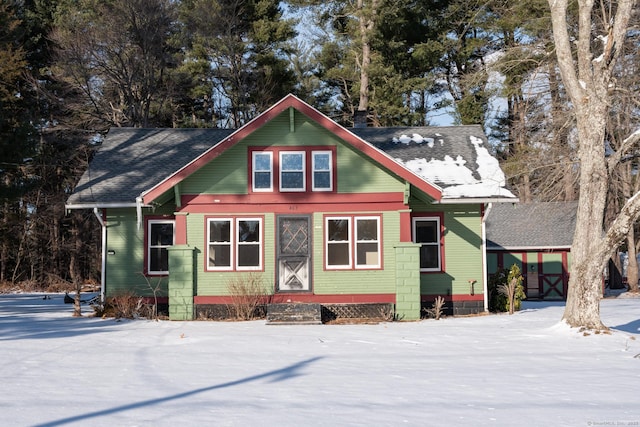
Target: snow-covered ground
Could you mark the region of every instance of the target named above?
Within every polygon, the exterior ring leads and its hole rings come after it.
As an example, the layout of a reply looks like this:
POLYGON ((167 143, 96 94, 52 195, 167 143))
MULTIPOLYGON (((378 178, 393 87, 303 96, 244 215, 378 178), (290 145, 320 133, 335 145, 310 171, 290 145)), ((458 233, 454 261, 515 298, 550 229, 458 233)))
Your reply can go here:
POLYGON ((640 299, 620 298, 602 300, 602 320, 614 330, 610 335, 584 335, 560 323, 563 304, 525 302, 523 311, 515 314, 362 325, 275 326, 263 322, 221 322, 119 321, 89 317, 72 318, 72 306, 64 304, 62 294, 45 301, 41 295, 0 295, 0 426, 341 426, 557 426, 640 425, 640 299))

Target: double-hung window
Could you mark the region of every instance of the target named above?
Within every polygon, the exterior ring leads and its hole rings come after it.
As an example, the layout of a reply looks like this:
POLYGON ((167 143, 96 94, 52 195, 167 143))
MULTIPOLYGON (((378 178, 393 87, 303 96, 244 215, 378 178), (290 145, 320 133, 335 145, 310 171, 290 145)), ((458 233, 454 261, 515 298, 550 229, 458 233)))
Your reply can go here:
POLYGON ((149 220, 147 223, 147 273, 153 275, 168 274, 169 270, 168 259, 168 248, 174 244, 175 240, 175 231, 174 233, 175 224, 173 220, 149 220))
POLYGON ((252 178, 253 191, 260 192, 269 191, 273 191, 273 153, 267 151, 265 152, 254 151, 252 154, 252 160, 253 180, 252 178))
POLYGON ((209 218, 207 222, 207 270, 214 271, 227 271, 258 270, 262 269, 262 218, 209 218))
POLYGON ((344 217, 326 217, 325 222, 325 256, 327 269, 373 269, 381 267, 380 217, 374 216, 346 216, 344 217))
POLYGON ((280 191, 306 191, 305 166, 305 152, 301 151, 284 151, 280 153, 280 191))
POLYGON ((420 271, 427 272, 442 271, 441 246, 441 230, 440 217, 417 217, 413 219, 413 233, 414 243, 421 243, 420 254, 420 271))
POLYGON ((332 191, 332 175, 333 177, 332 168, 332 151, 312 151, 312 185, 313 191, 332 191))

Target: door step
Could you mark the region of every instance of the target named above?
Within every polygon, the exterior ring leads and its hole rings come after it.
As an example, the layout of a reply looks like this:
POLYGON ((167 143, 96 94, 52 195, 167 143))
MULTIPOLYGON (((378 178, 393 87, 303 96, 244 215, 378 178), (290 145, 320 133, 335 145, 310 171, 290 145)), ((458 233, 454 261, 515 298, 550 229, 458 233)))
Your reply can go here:
POLYGON ((321 317, 322 310, 320 304, 296 303, 280 303, 276 304, 267 304, 267 324, 272 325, 313 325, 322 324, 321 317))

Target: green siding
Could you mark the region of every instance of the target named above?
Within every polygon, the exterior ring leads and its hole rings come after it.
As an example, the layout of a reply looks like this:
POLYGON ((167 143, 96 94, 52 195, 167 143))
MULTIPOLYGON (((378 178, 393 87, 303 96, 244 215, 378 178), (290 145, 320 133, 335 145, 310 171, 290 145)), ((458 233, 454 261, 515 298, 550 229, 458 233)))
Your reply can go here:
POLYGON ((183 181, 180 186, 182 194, 248 194, 248 148, 252 146, 337 146, 337 193, 404 192, 404 182, 400 180, 355 150, 331 133, 299 113, 295 113, 296 121, 293 133, 289 130, 289 113, 285 112, 250 135, 242 141, 226 151, 221 156, 201 168, 183 181))
MULTIPOLYGON (((325 213, 315 213, 314 218, 314 266, 313 270, 314 284, 314 292, 319 295, 326 294, 382 294, 395 293, 396 289, 395 264, 395 251, 394 246, 399 243, 399 212, 383 212, 382 217, 382 232, 383 270, 324 270, 324 238, 323 234, 324 228, 323 220, 325 213)), ((334 212, 330 214, 347 214, 350 212, 334 212)), ((368 215, 359 211, 358 215, 368 215)))
POLYGON ((431 205, 412 199, 412 203, 415 205, 414 213, 426 213, 430 212, 443 214, 444 236, 444 273, 421 273, 421 293, 428 295, 470 295, 473 291, 474 295, 483 294, 484 284, 481 243, 481 216, 480 205, 431 205), (472 289, 469 281, 477 281, 472 289))
POLYGON ((562 253, 542 253, 543 268, 543 272, 546 274, 560 274, 563 272, 562 265, 562 253))
MULTIPOLYGON (((107 297, 128 291, 134 291, 141 295, 151 296, 159 284, 162 296, 166 296, 167 286, 167 277, 146 278, 143 274, 144 270, 144 224, 138 229, 135 209, 107 209, 106 219, 107 229, 107 251, 114 253, 106 256, 106 270, 105 287, 107 297)), ((165 206, 153 212, 145 208, 143 215, 159 216, 165 214, 170 215, 174 210, 173 206, 165 206)))

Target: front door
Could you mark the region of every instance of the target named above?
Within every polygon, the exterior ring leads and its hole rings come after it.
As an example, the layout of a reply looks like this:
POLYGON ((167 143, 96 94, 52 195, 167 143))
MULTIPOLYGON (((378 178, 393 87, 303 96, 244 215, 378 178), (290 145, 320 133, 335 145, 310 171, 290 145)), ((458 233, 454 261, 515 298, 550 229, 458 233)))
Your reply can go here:
POLYGON ((310 272, 311 260, 310 237, 311 233, 309 216, 283 216, 277 216, 278 237, 277 248, 277 275, 278 279, 277 290, 281 292, 300 291, 309 291, 311 288, 310 272))

